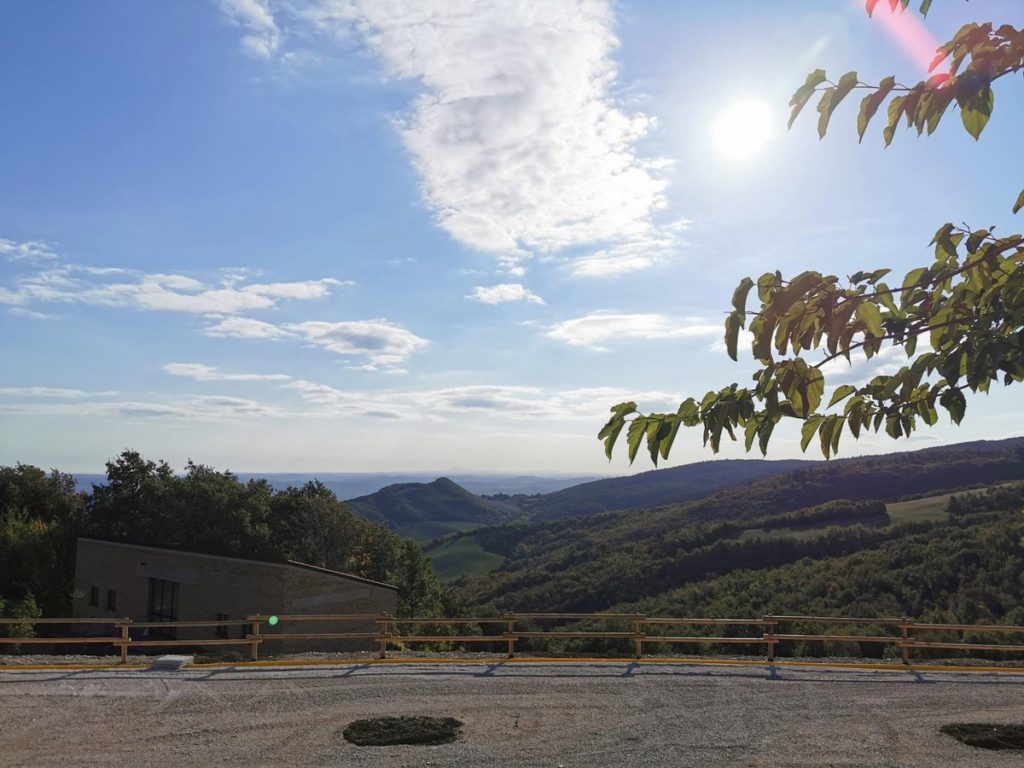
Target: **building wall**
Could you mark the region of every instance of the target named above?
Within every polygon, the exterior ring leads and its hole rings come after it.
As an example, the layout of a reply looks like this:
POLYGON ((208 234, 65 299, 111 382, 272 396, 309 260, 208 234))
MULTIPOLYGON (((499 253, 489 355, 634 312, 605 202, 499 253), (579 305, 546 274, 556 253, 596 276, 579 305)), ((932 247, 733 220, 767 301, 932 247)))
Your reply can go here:
MULTIPOLYGON (((396 613, 397 590, 390 586, 306 566, 268 563, 79 538, 77 552, 74 616, 86 618, 130 618, 137 622, 148 620, 150 577, 178 583, 177 612, 178 621, 215 621, 221 613, 235 620, 251 615, 396 613), (107 590, 116 592, 114 610, 107 608, 107 590), (91 587, 99 588, 98 606, 90 605, 91 587)), ((377 631, 374 622, 283 622, 272 628, 263 623, 260 633, 271 636, 274 632, 302 632, 377 631)), ((377 647, 372 642, 268 641, 261 646, 261 655, 284 651, 377 647)), ((217 638, 216 627, 180 628, 179 639, 217 638)), ((227 629, 232 639, 243 637, 249 628, 241 626, 227 629)), ((233 650, 246 651, 245 646, 227 646, 233 650)), ((133 638, 140 638, 142 629, 132 631, 133 638)))

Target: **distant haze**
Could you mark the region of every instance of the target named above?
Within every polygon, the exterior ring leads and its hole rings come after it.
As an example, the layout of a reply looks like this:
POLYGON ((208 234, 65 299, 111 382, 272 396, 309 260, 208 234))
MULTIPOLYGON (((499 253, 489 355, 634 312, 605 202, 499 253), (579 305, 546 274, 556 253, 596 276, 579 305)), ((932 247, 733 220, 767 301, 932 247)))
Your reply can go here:
MULTIPOLYGON (((438 474, 330 473, 265 473, 255 474, 239 473, 238 477, 243 481, 264 477, 276 490, 293 486, 301 486, 312 480, 319 480, 332 490, 340 500, 346 500, 374 493, 386 486, 399 483, 426 483, 437 479, 438 474)), ((474 494, 531 494, 548 493, 601 478, 596 475, 525 475, 503 474, 450 474, 449 478, 474 494)), ((80 490, 89 490, 93 484, 99 485, 107 483, 105 475, 79 473, 74 475, 80 490)))

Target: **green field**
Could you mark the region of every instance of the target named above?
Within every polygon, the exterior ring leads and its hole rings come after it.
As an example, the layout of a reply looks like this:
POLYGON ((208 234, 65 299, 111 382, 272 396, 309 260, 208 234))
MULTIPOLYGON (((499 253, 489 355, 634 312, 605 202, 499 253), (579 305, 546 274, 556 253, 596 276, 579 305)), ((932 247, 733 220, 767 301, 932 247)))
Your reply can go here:
POLYGON ((461 521, 424 521, 396 527, 396 533, 404 537, 413 539, 422 544, 428 543, 454 533, 469 531, 482 527, 480 523, 461 521))
POLYGON ((886 504, 886 510, 894 524, 918 522, 941 522, 948 519, 948 514, 946 510, 951 494, 946 494, 907 501, 886 504))
POLYGON ((479 576, 491 572, 504 562, 504 557, 484 550, 474 536, 462 536, 445 541, 434 547, 429 548, 426 553, 431 559, 440 579, 445 582, 454 580, 462 576, 479 576))

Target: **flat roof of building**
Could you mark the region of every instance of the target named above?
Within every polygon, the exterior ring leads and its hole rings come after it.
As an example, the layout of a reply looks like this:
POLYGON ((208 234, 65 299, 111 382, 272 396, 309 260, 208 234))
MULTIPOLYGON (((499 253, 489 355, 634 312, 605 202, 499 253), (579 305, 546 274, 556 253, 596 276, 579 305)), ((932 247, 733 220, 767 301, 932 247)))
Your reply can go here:
POLYGON ((197 557, 217 559, 256 564, 263 566, 290 567, 297 568, 335 577, 368 584, 396 591, 399 588, 393 585, 346 573, 309 564, 289 560, 284 562, 259 560, 223 555, 218 555, 170 547, 163 547, 87 537, 79 537, 79 541, 87 541, 114 546, 197 557))

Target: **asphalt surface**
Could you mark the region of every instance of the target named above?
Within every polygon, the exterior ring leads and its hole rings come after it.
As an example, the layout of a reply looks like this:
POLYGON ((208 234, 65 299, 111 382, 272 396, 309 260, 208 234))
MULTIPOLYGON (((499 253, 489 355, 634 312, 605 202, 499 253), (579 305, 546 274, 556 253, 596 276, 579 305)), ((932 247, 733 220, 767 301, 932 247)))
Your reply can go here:
POLYGON ((0 766, 528 766, 783 766, 1023 766, 1024 752, 992 752, 963 746, 938 730, 948 722, 1024 722, 1024 675, 1010 674, 801 669, 789 667, 581 663, 540 663, 358 665, 282 669, 260 668, 196 669, 181 671, 21 671, 0 673, 0 766), (341 731, 354 719, 388 715, 452 716, 465 723, 459 742, 438 746, 356 747, 343 740, 341 731))

